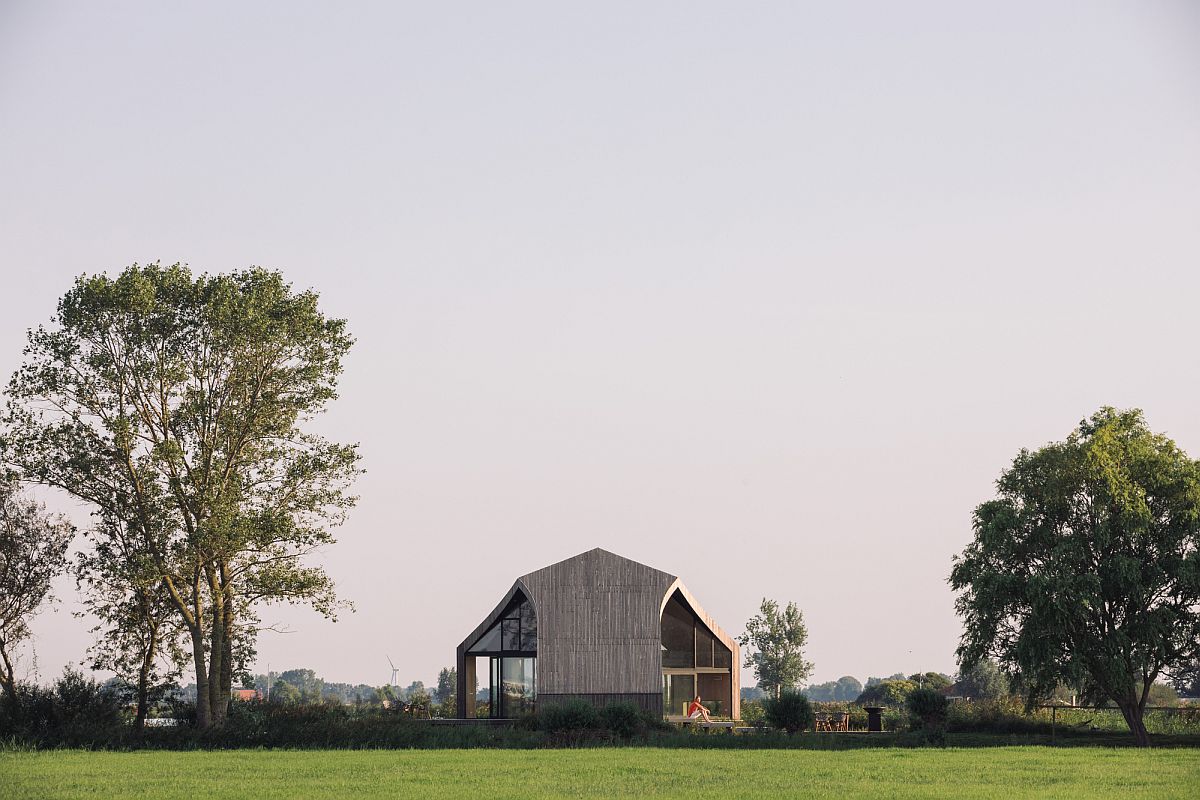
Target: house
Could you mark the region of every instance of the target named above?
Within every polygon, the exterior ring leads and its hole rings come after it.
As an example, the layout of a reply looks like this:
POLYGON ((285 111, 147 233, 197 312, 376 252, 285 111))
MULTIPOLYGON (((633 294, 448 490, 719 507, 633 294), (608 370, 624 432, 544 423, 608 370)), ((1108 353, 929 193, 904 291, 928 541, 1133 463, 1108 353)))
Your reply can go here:
POLYGON ((458 717, 475 718, 479 662, 489 679, 489 715, 500 718, 519 717, 539 705, 579 698, 597 705, 629 701, 652 713, 678 717, 697 693, 716 715, 740 718, 739 676, 740 658, 738 644, 707 614, 678 577, 598 548, 519 577, 497 605, 461 643, 457 649, 458 717))

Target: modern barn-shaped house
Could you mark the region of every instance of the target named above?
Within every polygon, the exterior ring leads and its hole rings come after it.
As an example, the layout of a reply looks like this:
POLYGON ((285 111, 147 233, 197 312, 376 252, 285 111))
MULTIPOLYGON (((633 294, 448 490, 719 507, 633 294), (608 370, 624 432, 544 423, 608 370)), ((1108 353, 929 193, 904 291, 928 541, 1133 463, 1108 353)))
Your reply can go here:
POLYGON ((477 663, 490 674, 490 717, 507 718, 522 715, 536 706, 578 697, 598 705, 629 700, 648 711, 677 717, 697 692, 716 715, 740 718, 738 645, 708 616, 677 577, 598 548, 519 577, 497 606, 457 648, 458 717, 476 717, 477 663))

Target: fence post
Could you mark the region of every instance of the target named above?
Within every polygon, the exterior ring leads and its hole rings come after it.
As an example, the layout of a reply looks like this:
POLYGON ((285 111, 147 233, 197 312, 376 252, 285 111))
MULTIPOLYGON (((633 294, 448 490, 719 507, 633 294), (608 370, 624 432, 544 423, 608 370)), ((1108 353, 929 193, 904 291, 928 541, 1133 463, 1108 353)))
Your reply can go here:
POLYGON ((1057 704, 1052 707, 1052 744, 1056 744, 1056 718, 1057 704))

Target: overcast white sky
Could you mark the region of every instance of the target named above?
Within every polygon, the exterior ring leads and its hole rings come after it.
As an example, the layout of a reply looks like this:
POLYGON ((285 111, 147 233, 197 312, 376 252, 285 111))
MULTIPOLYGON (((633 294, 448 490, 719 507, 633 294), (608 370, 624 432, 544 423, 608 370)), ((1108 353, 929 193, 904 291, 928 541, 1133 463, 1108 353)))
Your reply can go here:
MULTIPOLYGON (((334 624, 287 606, 264 614, 295 632, 261 637, 259 670, 310 666, 328 679, 383 684, 391 655, 405 680, 430 680, 516 576, 597 545, 680 576, 721 625, 736 636, 763 596, 799 603, 807 618, 816 681, 933 669, 952 672, 959 626, 946 580, 952 557, 970 539, 970 515, 1019 448, 1061 438, 1099 405, 1133 406, 1199 457, 1197 315, 1200 269, 1200 6, 1187 2, 696 3, 71 3, 2 1, 0 15, 0 374, 19 365, 25 329, 46 320, 75 275, 156 260, 215 272, 253 264, 281 269, 298 288, 316 288, 327 313, 347 318, 358 340, 323 434, 362 445, 361 503, 323 561, 359 611, 334 624)), ((65 581, 62 605, 36 622, 38 667, 44 680, 81 658, 90 638, 65 581)), ((83 525, 87 510, 55 499, 83 525)))

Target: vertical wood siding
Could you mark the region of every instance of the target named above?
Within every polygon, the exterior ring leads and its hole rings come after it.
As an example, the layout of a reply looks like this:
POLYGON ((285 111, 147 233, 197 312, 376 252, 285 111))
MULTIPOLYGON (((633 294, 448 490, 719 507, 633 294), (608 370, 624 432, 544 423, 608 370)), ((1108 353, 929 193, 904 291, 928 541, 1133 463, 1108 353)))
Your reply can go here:
POLYGON ((663 597, 675 580, 674 576, 597 548, 522 577, 521 582, 530 590, 538 619, 538 694, 627 694, 661 693, 660 617, 663 597))
POLYGON ((506 597, 459 648, 460 714, 464 714, 465 650, 491 624, 518 587, 534 605, 538 625, 537 662, 537 694, 539 698, 554 699, 571 696, 636 698, 640 706, 655 705, 645 698, 657 697, 657 709, 661 711, 662 676, 661 655, 661 614, 669 595, 678 589, 697 616, 732 653, 732 696, 729 701, 736 717, 740 708, 739 693, 740 652, 737 644, 704 612, 677 577, 598 548, 520 577, 506 597))

